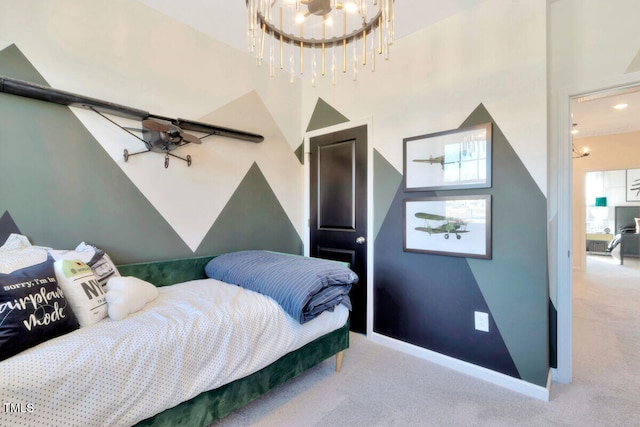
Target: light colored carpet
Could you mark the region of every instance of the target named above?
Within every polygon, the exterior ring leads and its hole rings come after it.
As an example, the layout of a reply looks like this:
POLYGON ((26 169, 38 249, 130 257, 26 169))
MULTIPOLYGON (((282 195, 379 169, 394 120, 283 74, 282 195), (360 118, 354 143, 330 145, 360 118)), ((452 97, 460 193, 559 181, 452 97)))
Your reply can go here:
POLYGON ((220 427, 247 426, 575 426, 640 426, 640 332, 640 266, 636 261, 621 267, 607 257, 589 258, 587 273, 574 272, 574 381, 570 385, 553 383, 550 402, 542 402, 373 343, 361 335, 351 334, 351 348, 346 352, 342 373, 334 373, 334 359, 328 360, 214 424, 220 427))

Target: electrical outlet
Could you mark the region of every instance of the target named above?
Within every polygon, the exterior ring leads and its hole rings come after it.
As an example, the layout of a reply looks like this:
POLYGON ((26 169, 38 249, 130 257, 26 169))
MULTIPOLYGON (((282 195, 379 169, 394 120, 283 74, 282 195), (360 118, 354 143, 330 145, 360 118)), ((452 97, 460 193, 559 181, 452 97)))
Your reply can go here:
POLYGON ((474 313, 475 325, 475 329, 479 331, 488 332, 489 332, 489 322, 488 313, 475 311, 474 313))

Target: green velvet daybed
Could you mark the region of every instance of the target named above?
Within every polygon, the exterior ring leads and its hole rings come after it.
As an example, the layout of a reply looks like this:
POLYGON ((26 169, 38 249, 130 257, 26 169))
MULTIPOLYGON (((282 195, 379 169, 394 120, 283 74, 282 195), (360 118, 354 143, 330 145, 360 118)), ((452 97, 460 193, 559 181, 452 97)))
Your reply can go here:
MULTIPOLYGON (((204 392, 192 399, 166 410, 136 425, 142 426, 205 426, 241 407, 272 389, 332 356, 336 354, 336 371, 341 369, 343 351, 349 347, 349 323, 342 327, 321 337, 297 350, 285 355, 270 365, 248 376, 211 391, 204 392)), ((131 264, 118 266, 121 275, 137 277, 160 286, 166 286, 191 280, 205 278, 204 267, 214 257, 206 256, 179 260, 131 264)))
MULTIPOLYGON (((29 247, 29 253, 20 251, 20 259, 33 264, 0 274, 0 358, 0 399, 6 407, 0 413, 0 425, 129 426, 206 426, 335 354, 336 369, 340 370, 343 352, 349 345, 349 306, 341 302, 312 320, 298 321, 274 295, 250 289, 243 283, 218 279, 210 267, 231 254, 114 266, 105 254, 93 247, 89 248, 93 265, 81 260, 80 245, 75 252, 29 247), (17 346, 27 338, 36 340, 17 350, 17 346), (32 261, 34 254, 48 259, 32 261), (108 304, 108 316, 99 310, 108 304), (53 261, 52 256, 71 256, 53 261), (104 289, 99 280, 107 280, 104 289), (73 305, 82 300, 86 305, 73 305)), ((289 288, 296 292, 305 287, 296 275, 296 280, 278 280, 278 289, 289 288)), ((306 277, 316 276, 316 272, 305 268, 306 277)), ((262 270, 260 278, 270 275, 262 270)), ((233 270, 245 272, 251 267, 233 270)))

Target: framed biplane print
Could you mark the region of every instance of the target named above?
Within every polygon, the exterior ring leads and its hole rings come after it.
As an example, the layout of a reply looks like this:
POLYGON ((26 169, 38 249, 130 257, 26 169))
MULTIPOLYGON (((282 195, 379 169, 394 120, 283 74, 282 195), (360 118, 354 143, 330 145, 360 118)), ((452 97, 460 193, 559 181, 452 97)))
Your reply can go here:
POLYGON ((492 129, 491 122, 478 125, 452 130, 407 138, 403 139, 403 167, 405 186, 405 191, 421 191, 478 188, 491 188, 492 129))
POLYGON ((492 255, 491 246, 491 195, 473 195, 466 196, 411 198, 404 200, 404 226, 403 247, 404 251, 483 259, 491 259, 492 255))

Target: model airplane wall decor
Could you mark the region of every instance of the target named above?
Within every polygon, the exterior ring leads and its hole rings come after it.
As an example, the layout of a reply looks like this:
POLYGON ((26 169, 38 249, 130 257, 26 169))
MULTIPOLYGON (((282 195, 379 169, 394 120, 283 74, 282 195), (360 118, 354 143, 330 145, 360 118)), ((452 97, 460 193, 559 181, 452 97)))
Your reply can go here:
POLYGON ((169 152, 190 143, 201 143, 202 139, 212 136, 219 136, 257 143, 262 142, 265 137, 252 133, 179 118, 175 119, 152 114, 146 111, 88 97, 83 96, 37 84, 0 75, 0 92, 16 95, 63 105, 88 109, 95 112, 141 141, 145 144, 146 150, 130 154, 125 148, 124 153, 125 162, 130 156, 154 151, 165 154, 165 169, 169 164, 169 156, 175 157, 185 161, 189 167, 191 163, 191 156, 181 157, 169 152), (142 129, 138 129, 142 134, 142 138, 106 116, 111 115, 141 121, 142 129), (184 131, 195 132, 205 134, 201 138, 184 131))

